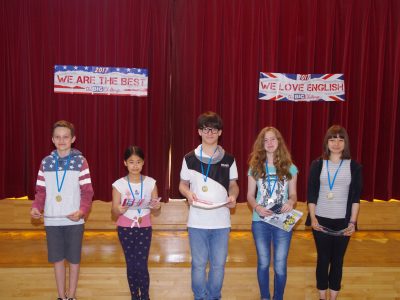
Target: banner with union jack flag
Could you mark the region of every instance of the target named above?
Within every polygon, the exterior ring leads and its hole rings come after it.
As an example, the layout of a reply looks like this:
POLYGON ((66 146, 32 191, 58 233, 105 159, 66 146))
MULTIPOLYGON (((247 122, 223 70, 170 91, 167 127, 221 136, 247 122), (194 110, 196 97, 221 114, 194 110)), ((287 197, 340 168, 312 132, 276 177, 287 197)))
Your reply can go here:
POLYGON ((336 101, 341 102, 345 101, 345 93, 344 74, 300 74, 278 73, 270 73, 260 72, 259 89, 259 100, 284 101, 305 101, 309 102, 314 101, 336 101))
POLYGON ((76 94, 105 95, 130 96, 147 96, 148 86, 148 70, 146 69, 119 67, 85 66, 59 65, 54 65, 54 93, 76 94))

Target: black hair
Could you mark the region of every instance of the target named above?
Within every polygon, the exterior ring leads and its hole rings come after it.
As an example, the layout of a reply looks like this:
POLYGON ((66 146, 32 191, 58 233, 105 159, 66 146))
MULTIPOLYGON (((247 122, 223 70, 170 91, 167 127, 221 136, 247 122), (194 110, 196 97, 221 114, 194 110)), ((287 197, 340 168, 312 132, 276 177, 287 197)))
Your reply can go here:
POLYGON ((144 160, 144 153, 142 149, 140 147, 132 145, 133 146, 129 146, 125 151, 124 156, 124 160, 126 161, 133 155, 135 155, 139 157, 143 160, 144 160))
POLYGON ((222 130, 223 128, 223 122, 220 116, 216 113, 211 111, 207 111, 199 116, 197 120, 197 128, 200 129, 208 127, 213 128, 217 128, 215 129, 222 130))

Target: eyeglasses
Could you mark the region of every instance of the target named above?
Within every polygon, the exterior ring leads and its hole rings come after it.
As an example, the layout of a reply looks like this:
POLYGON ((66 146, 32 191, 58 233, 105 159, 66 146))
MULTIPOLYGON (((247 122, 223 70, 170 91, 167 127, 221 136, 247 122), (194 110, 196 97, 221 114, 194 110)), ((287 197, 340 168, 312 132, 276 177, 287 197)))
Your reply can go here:
POLYGON ((215 128, 205 127, 201 129, 204 134, 207 134, 211 132, 213 134, 217 134, 219 130, 220 129, 215 128))

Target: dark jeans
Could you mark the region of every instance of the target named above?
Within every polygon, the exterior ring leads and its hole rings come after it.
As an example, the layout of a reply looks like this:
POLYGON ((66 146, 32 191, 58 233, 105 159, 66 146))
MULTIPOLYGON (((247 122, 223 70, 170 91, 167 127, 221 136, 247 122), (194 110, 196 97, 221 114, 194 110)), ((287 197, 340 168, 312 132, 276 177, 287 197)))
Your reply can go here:
MULTIPOLYGON (((323 233, 322 232, 313 230, 313 234, 316 246, 318 256, 317 257, 316 277, 317 283, 317 288, 320 290, 330 289, 335 291, 339 291, 341 287, 342 272, 344 257, 349 241, 350 237, 344 236, 334 236, 323 233)), ((319 224, 334 230, 341 230, 349 226, 348 225, 345 219, 330 219, 317 216, 319 224)))
POLYGON ((131 228, 118 226, 118 234, 125 256, 127 268, 127 273, 128 281, 132 297, 132 299, 149 300, 149 282, 148 259, 152 234, 152 227, 145 227, 141 228, 135 227, 131 228))

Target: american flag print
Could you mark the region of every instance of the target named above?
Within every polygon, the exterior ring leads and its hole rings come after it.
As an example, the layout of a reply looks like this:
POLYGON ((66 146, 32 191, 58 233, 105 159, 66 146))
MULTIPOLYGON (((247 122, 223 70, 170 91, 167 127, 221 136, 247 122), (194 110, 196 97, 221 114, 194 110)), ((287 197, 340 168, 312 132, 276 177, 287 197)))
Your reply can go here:
POLYGON ((93 194, 93 189, 91 180, 89 167, 87 161, 80 151, 72 148, 70 153, 71 157, 68 164, 68 156, 64 157, 58 157, 55 150, 41 161, 36 183, 36 188, 35 199, 31 205, 40 211, 45 209, 45 215, 61 215, 58 209, 66 210, 65 215, 79 209, 86 215, 90 210, 93 194), (61 195, 63 200, 59 203, 56 203, 55 199, 57 195, 61 195), (63 184, 61 185, 64 175, 65 170, 65 176, 63 184), (58 158, 58 163, 55 162, 58 158))
POLYGON ((148 92, 148 70, 143 68, 119 67, 87 66, 61 65, 54 65, 54 93, 75 94, 104 95, 129 96, 147 96, 148 92))

